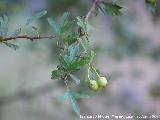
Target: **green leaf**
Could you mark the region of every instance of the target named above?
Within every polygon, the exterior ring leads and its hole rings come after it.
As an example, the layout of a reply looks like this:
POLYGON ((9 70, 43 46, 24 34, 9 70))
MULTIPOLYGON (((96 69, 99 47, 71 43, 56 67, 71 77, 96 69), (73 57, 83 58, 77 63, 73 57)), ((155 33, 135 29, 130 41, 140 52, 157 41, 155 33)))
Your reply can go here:
POLYGON ((69 15, 70 13, 69 12, 65 12, 60 19, 60 29, 61 33, 63 33, 67 31, 70 27, 69 15))
POLYGON ((102 2, 105 7, 105 11, 109 14, 107 15, 114 16, 122 15, 121 11, 119 11, 123 8, 122 7, 112 2, 102 2))
POLYGON ((47 19, 49 24, 51 27, 53 32, 57 34, 61 33, 60 32, 59 26, 57 24, 52 18, 49 18, 47 19))
POLYGON ((59 79, 60 78, 62 74, 61 71, 57 70, 53 70, 55 71, 52 71, 51 79, 59 79))
POLYGON ((5 45, 13 49, 13 50, 17 50, 19 47, 20 46, 7 42, 3 42, 5 45))
POLYGON ((65 23, 69 16, 69 12, 66 12, 61 16, 60 21, 60 27, 63 27, 65 23))
POLYGON ((42 17, 47 14, 47 11, 45 10, 42 11, 35 14, 31 17, 28 19, 27 20, 26 25, 28 25, 32 23, 33 21, 38 19, 42 17))
POLYGON ((70 93, 74 98, 79 99, 85 99, 89 98, 89 95, 81 93, 73 92, 75 91, 70 91, 70 93))
POLYGON ((8 31, 8 18, 5 14, 4 16, 0 17, 0 35, 3 36, 7 35, 8 31))
POLYGON ((78 85, 80 84, 80 79, 75 76, 76 75, 70 74, 69 74, 73 81, 78 85))
POLYGON ((70 95, 69 99, 70 97, 70 102, 71 106, 75 113, 79 116, 80 114, 80 110, 79 106, 76 101, 74 97, 71 95, 70 95))
POLYGON ((82 58, 77 60, 72 63, 70 67, 70 71, 74 72, 74 71, 78 70, 84 66, 85 65, 89 63, 89 58, 87 56, 86 58, 82 58))
POLYGON ((74 34, 73 34, 66 36, 64 39, 64 43, 68 43, 66 44, 70 45, 77 41, 78 35, 74 34))
POLYGON ((58 66, 60 66, 66 70, 68 70, 69 66, 69 64, 67 63, 62 55, 60 55, 59 58, 60 65, 58 66))

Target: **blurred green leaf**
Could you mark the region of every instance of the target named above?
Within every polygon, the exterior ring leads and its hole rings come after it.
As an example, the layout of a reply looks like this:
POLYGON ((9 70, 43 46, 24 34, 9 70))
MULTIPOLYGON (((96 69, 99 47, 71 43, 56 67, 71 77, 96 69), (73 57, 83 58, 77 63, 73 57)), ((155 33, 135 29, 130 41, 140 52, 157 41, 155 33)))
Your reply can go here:
POLYGON ((157 0, 145 0, 147 7, 151 12, 155 12, 156 10, 157 4, 157 0))
POLYGON ((49 24, 51 27, 53 32, 57 34, 61 33, 60 32, 60 29, 56 22, 51 18, 49 18, 47 19, 49 24))
POLYGON ((109 14, 107 15, 114 16, 122 15, 122 12, 120 11, 122 8, 122 7, 112 2, 102 2, 105 7, 105 11, 109 14))
POLYGON ((26 25, 28 25, 32 23, 33 21, 38 19, 42 17, 47 14, 47 11, 45 10, 42 11, 35 14, 31 17, 28 19, 27 20, 26 25))

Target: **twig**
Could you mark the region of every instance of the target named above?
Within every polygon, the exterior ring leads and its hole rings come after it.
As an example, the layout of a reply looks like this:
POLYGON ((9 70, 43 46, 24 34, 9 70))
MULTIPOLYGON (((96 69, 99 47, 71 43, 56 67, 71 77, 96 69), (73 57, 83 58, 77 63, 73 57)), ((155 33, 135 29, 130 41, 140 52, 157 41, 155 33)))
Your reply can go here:
POLYGON ((90 8, 88 12, 85 17, 85 20, 88 20, 90 16, 94 10, 96 6, 96 3, 100 0, 94 0, 91 7, 90 8))
MULTIPOLYGON (((56 37, 57 36, 44 36, 40 37, 42 36, 33 37, 25 35, 19 35, 21 36, 9 37, 3 38, 3 36, 1 41, 7 41, 15 39, 20 39, 21 38, 22 39, 35 40, 39 39, 43 39, 47 38, 48 39, 52 39, 56 37)), ((1 37, 1 36, 0 35, 0 37, 1 37)))

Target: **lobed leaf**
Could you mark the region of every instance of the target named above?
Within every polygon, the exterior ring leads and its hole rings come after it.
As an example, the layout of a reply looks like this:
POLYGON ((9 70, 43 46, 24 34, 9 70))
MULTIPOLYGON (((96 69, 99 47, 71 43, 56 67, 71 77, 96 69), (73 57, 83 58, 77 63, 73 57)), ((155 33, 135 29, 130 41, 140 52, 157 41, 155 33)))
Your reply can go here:
POLYGON ((59 79, 60 78, 62 74, 60 70, 55 70, 53 71, 52 72, 51 79, 59 79))

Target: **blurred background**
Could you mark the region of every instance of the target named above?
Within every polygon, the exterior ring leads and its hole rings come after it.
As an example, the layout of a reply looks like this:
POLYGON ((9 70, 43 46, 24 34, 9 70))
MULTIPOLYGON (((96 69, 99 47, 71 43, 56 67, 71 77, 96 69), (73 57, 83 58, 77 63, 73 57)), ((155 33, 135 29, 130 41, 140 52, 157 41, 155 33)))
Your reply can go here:
MULTIPOLYGON (((107 77, 109 84, 107 88, 98 92, 82 91, 89 94, 92 98, 84 100, 79 100, 78 103, 81 108, 81 115, 122 115, 126 116, 131 115, 160 115, 160 21, 159 12, 154 14, 147 9, 144 0, 125 0, 116 2, 121 6, 124 7, 122 11, 124 15, 116 17, 110 17, 101 13, 96 17, 91 18, 90 21, 95 30, 90 33, 97 55, 95 62, 95 66, 100 69, 103 74, 107 77)), ((54 40, 49 40, 46 39, 38 41, 18 40, 15 42, 20 46, 19 50, 15 51, 1 44, 0 45, 0 120, 79 120, 73 112, 68 102, 62 102, 57 99, 64 94, 64 84, 58 81, 54 81, 50 80, 51 72, 57 66, 57 48, 54 40)), ((65 11, 69 11, 74 16, 78 15, 81 16, 85 15, 88 10, 91 3, 89 0, 0 0, 0 13, 1 15, 5 14, 9 16, 9 31, 11 32, 16 29, 23 26, 26 22, 27 18, 36 12, 44 9, 48 11, 47 15, 55 19, 59 18, 65 11)), ((37 21, 33 24, 37 26, 41 29, 40 35, 51 34, 50 29, 44 16, 40 21, 37 21)), ((28 31, 32 35, 36 34, 32 31, 28 31)))

